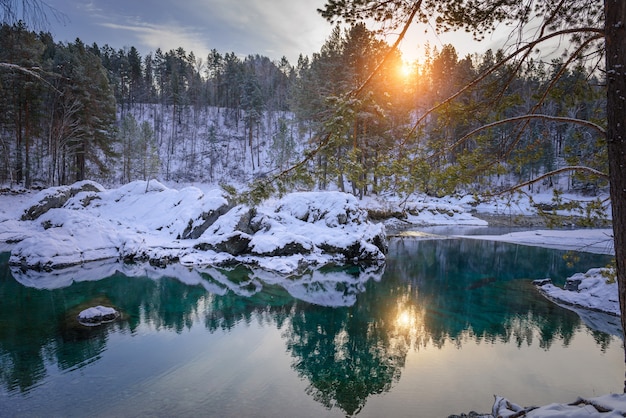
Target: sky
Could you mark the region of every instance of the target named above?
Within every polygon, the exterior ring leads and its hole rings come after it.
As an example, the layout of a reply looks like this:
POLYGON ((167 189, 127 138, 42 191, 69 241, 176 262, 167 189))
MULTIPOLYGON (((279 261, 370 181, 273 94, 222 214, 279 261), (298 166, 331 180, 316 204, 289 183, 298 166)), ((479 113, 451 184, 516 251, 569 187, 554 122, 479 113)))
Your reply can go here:
MULTIPOLYGON (((143 56, 160 48, 165 51, 182 47, 189 53, 193 51, 196 57, 205 58, 212 48, 221 53, 234 52, 242 58, 250 54, 259 54, 278 61, 283 55, 294 65, 299 54, 310 56, 319 50, 332 31, 332 26, 317 13, 317 9, 324 6, 326 0, 93 0, 89 1, 73 0, 46 0, 47 4, 63 14, 65 18, 63 22, 50 18, 49 29, 56 41, 69 42, 79 38, 86 44, 96 43, 100 46, 107 44, 116 49, 135 46, 143 56)), ((465 53, 482 52, 490 46, 477 45, 466 35, 455 35, 435 36, 431 30, 426 35, 423 28, 416 28, 400 46, 406 61, 412 61, 419 58, 426 40, 433 46, 441 47, 445 43, 453 43, 462 57, 465 53)), ((387 42, 391 43, 396 39, 390 38, 387 42)))
POLYGON ((199 57, 205 57, 212 48, 224 53, 233 51, 238 55, 259 54, 275 59, 285 56, 294 64, 300 53, 310 55, 318 50, 330 33, 331 27, 315 10, 324 5, 324 0, 94 0, 90 1, 72 0, 47 0, 48 4, 67 16, 66 23, 50 19, 50 31, 57 41, 73 41, 78 37, 87 44, 95 42, 99 45, 110 44, 114 49, 135 46, 143 55, 159 48, 166 51, 181 47, 199 57))

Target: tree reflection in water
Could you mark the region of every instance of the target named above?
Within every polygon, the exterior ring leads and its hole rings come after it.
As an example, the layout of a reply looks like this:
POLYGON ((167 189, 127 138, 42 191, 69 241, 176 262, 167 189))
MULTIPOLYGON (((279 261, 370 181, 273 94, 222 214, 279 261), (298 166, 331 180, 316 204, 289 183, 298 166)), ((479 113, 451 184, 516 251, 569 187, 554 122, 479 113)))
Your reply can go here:
MULTIPOLYGON (((139 327, 147 326, 157 331, 178 333, 203 323, 208 332, 227 331, 243 324, 255 323, 280 329, 297 374, 308 381, 307 394, 327 408, 338 408, 348 415, 358 414, 370 396, 388 391, 399 381, 409 351, 429 346, 440 347, 450 344, 509 342, 519 346, 537 344, 547 351, 556 340, 567 346, 582 324, 576 314, 558 307, 538 295, 528 279, 551 277, 558 282, 575 272, 605 264, 606 257, 581 253, 577 266, 569 267, 558 251, 491 242, 456 240, 423 241, 399 239, 392 241, 386 272, 362 271, 357 267, 310 272, 301 278, 279 278, 245 268, 204 270, 194 286, 166 276, 157 280, 139 277, 130 278, 119 273, 98 281, 80 282, 52 290, 40 290, 21 285, 8 273, 6 253, 0 259, 0 382, 7 392, 27 392, 45 379, 48 367, 55 365, 63 370, 86 367, 106 354, 106 346, 111 333, 127 333, 140 339, 139 327), (77 328, 73 320, 78 308, 95 303, 111 304, 123 313, 123 320, 92 329, 77 328)), ((613 337, 600 332, 593 332, 600 350, 607 347, 613 337)))

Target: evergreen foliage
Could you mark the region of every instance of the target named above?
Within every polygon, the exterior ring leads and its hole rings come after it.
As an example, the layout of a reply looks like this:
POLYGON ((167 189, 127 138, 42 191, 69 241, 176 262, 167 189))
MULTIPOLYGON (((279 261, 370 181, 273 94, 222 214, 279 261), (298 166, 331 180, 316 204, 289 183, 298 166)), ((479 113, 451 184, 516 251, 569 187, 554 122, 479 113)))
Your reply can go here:
MULTIPOLYGON (((336 27, 318 53, 300 57, 294 67, 284 58, 275 62, 258 54, 243 58, 213 49, 204 60, 185 50, 155 51, 142 57, 135 47, 120 49, 77 41, 66 45, 54 42, 50 34, 30 32, 23 24, 4 25, 0 61, 38 70, 45 83, 26 72, 0 70, 2 95, 0 181, 41 186, 63 184, 87 177, 113 183, 153 177, 177 181, 252 182, 263 196, 270 192, 284 192, 297 188, 337 188, 361 196, 389 192, 407 195, 417 192, 440 195, 461 191, 475 193, 504 190, 568 166, 586 166, 601 172, 607 172, 605 143, 601 127, 605 118, 605 101, 599 73, 580 59, 572 66, 568 54, 548 63, 532 57, 522 63, 504 62, 503 50, 460 57, 453 45, 427 49, 424 61, 412 63, 412 73, 401 75, 402 56, 362 23, 355 23, 345 28, 336 27), (594 127, 567 123, 569 118, 590 120, 594 127), (452 101, 447 99, 477 78, 475 84, 452 101), (516 118, 529 112, 538 116, 529 120, 516 118), (493 120, 506 121, 491 126, 493 120)), ((565 171, 528 186, 536 192, 565 184, 571 189, 593 193, 607 186, 606 177, 565 171)))

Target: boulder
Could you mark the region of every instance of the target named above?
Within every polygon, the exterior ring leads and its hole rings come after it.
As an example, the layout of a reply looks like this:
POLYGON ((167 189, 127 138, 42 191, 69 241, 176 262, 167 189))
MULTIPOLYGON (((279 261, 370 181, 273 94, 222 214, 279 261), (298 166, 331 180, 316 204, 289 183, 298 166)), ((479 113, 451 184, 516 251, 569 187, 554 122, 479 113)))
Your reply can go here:
POLYGON ((243 233, 240 231, 235 231, 231 233, 222 235, 219 239, 209 243, 207 242, 197 243, 194 248, 202 251, 211 250, 218 252, 224 252, 234 256, 237 256, 249 252, 249 245, 252 238, 247 234, 243 233))
POLYGON ((99 192, 104 190, 102 186, 94 182, 84 181, 68 186, 55 187, 44 190, 37 194, 35 198, 36 202, 25 210, 21 218, 22 221, 31 221, 36 219, 51 209, 63 207, 69 199, 81 192, 99 192))
POLYGON ((119 312, 112 308, 99 305, 92 307, 88 308, 80 312, 77 317, 78 321, 82 324, 88 326, 95 326, 100 325, 104 323, 112 322, 119 317, 119 312))
POLYGON ((212 225, 223 215, 233 208, 233 204, 224 204, 224 205, 215 210, 211 210, 207 212, 203 212, 200 217, 202 221, 199 225, 194 227, 191 219, 187 228, 186 228, 181 237, 183 239, 197 239, 212 225))

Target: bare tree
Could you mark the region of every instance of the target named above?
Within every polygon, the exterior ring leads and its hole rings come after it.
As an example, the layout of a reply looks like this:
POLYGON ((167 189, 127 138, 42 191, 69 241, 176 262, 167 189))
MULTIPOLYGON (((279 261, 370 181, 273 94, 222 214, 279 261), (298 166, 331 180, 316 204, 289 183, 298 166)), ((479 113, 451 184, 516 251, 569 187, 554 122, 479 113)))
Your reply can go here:
POLYGON ((67 22, 67 16, 42 0, 0 0, 0 21, 10 25, 21 21, 34 29, 40 30, 44 30, 48 27, 50 17, 62 23, 67 22))

